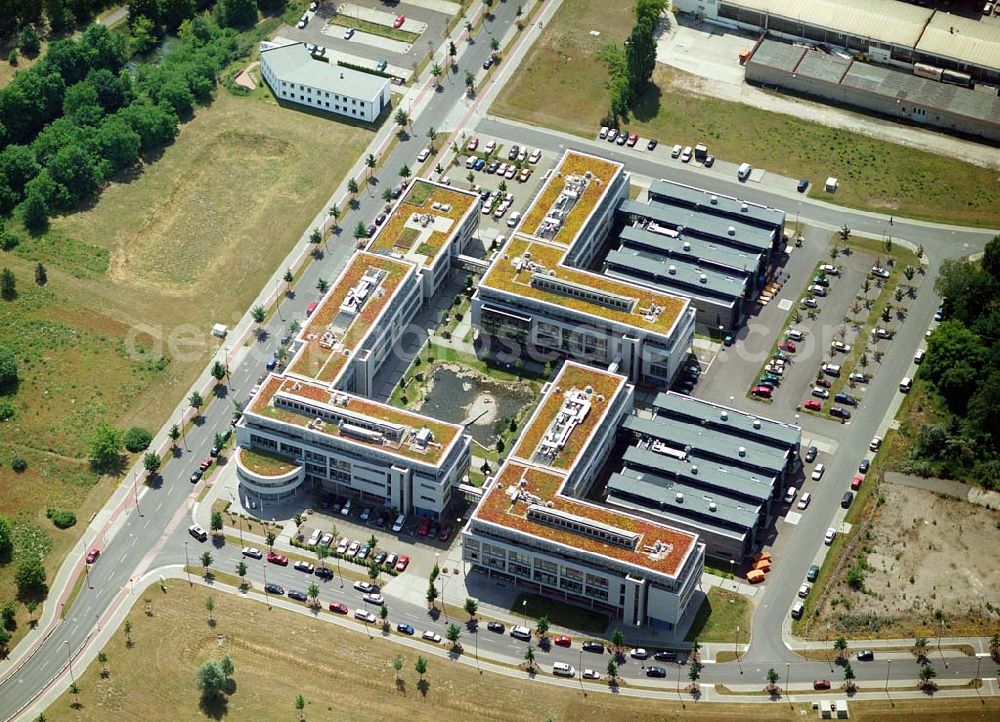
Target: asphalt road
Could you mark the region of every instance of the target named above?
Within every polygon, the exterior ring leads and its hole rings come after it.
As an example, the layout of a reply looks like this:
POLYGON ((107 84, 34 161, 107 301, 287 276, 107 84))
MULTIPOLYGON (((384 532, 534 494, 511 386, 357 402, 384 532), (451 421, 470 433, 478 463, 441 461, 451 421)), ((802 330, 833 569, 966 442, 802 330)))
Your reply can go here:
MULTIPOLYGON (((100 622, 99 615, 130 589, 129 580, 144 570, 171 563, 183 563, 184 541, 188 541, 189 555, 201 545, 191 544, 185 530, 190 521, 188 511, 198 491, 187 479, 200 458, 208 454, 215 432, 228 427, 233 407, 226 398, 209 403, 199 423, 187 433, 175 459, 164 467, 161 486, 149 490, 124 518, 124 526, 106 546, 87 583, 59 625, 32 656, 0 685, 0 717, 6 720, 34 698, 59 671, 70 653, 80 648, 100 622)), ((375 176, 376 183, 363 190, 341 221, 342 231, 330 239, 323 259, 307 267, 293 295, 267 323, 260 342, 232 357, 229 396, 245 400, 291 318, 303 318, 306 305, 318 297, 315 287, 320 277, 332 281, 354 249, 350 233, 359 220, 367 224, 382 210, 381 189, 398 181, 397 170, 405 163, 412 166, 430 127, 442 127, 448 114, 462 102, 464 70, 477 70, 490 52, 487 41, 470 45, 459 59, 459 68, 414 121, 412 134, 396 145, 375 176)), ((779 666, 792 659, 792 681, 831 675, 826 664, 799 661, 783 647, 779 632, 790 603, 827 525, 824 519, 838 509, 836 502, 858 459, 842 453, 833 460, 812 508, 813 523, 799 525, 794 531, 794 547, 802 552, 785 560, 773 573, 754 621, 752 650, 740 668, 736 664, 706 666, 703 680, 738 683, 755 674, 758 666, 779 666)), ((687 167, 673 168, 643 155, 595 144, 602 154, 625 161, 631 171, 646 176, 674 178, 801 213, 802 217, 837 228, 845 222, 856 229, 879 234, 888 224, 884 218, 761 189, 746 187, 712 173, 701 173, 687 167)), ((842 448, 864 448, 888 405, 938 301, 929 292, 919 296, 865 400, 865 410, 844 429, 842 448)), ((898 219, 893 233, 923 244, 936 264, 942 257, 965 254, 981 247, 994 234, 977 230, 945 229, 898 219)), ((567 143, 567 136, 486 119, 479 124, 478 132, 557 152, 567 143)), ((408 621, 419 630, 433 628, 443 634, 444 620, 428 620, 425 609, 390 599, 393 622, 408 621)), ((482 632, 479 651, 510 655, 524 649, 524 643, 482 632)), ((517 3, 494 4, 495 19, 486 24, 485 32, 500 37, 514 20, 517 3)), ((969 677, 975 671, 976 659, 955 659, 946 670, 938 666, 940 676, 969 677)), ((340 597, 354 607, 359 595, 347 586, 342 597, 338 582, 322 582, 324 603, 340 597)), ((305 587, 300 571, 274 568, 267 578, 288 587, 305 587)), ((581 667, 580 651, 557 648, 538 656, 543 665, 560 659, 581 667)), ((856 664, 859 680, 883 678, 886 669, 880 662, 856 664)), ((893 679, 914 680, 916 670, 902 663, 893 667, 893 679)), ((234 564, 238 549, 225 547, 212 555, 234 564)), ((631 661, 622 666, 625 676, 635 676, 637 665, 631 661)), ((261 563, 253 563, 252 580, 262 582, 257 576, 261 563)), ((587 148, 587 142, 573 139, 574 147, 587 148)), ((604 661, 590 665, 603 672, 604 661)), ((671 666, 666 683, 676 670, 671 666)))

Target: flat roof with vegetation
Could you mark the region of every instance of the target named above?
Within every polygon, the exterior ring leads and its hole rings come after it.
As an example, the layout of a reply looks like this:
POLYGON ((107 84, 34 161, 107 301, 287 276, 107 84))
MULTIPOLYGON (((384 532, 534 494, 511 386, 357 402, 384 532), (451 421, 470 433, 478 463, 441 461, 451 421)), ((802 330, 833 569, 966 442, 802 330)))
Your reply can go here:
POLYGON ((475 194, 425 180, 419 179, 412 183, 407 191, 390 212, 385 222, 372 239, 367 250, 373 253, 382 253, 409 260, 424 266, 430 266, 453 238, 466 216, 478 206, 478 198, 475 194), (432 218, 426 226, 414 218, 415 213, 432 218))
POLYGON ((261 476, 274 477, 283 476, 299 468, 301 464, 283 455, 259 449, 251 449, 244 447, 238 447, 239 463, 252 472, 261 476))

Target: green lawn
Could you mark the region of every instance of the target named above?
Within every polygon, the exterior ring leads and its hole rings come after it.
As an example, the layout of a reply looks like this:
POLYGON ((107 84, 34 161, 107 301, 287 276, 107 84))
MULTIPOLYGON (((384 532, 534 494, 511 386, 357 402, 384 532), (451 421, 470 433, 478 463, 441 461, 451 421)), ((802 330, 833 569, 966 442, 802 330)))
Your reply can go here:
POLYGON ((749 600, 744 596, 714 586, 707 594, 686 637, 686 641, 690 642, 696 639, 701 643, 737 643, 737 627, 740 627, 739 638, 744 642, 748 641, 752 609, 749 600))
POLYGON ((347 15, 338 13, 332 20, 333 24, 354 28, 360 31, 398 41, 412 44, 420 37, 419 34, 368 21, 362 19, 350 17, 347 15))
MULTIPOLYGON (((936 221, 992 227, 1000 225, 1000 176, 997 172, 942 156, 822 125, 801 118, 761 110, 742 104, 699 95, 672 85, 673 74, 679 72, 659 64, 649 90, 640 99, 627 127, 631 131, 666 142, 705 142, 716 156, 735 162, 743 161, 784 175, 819 180, 835 175, 841 183, 836 194, 826 194, 819 183, 811 194, 842 205, 936 221)), ((491 109, 495 114, 592 138, 608 109, 607 73, 597 54, 606 43, 622 43, 632 27, 632 2, 610 4, 601 0, 578 0, 563 4, 522 63, 521 71, 506 85, 491 109), (600 28, 600 37, 590 36, 589 31, 600 28)))
POLYGON ((526 615, 528 619, 528 626, 532 626, 542 616, 547 616, 550 624, 581 632, 601 635, 607 631, 609 619, 606 614, 571 605, 554 599, 533 594, 523 593, 516 598, 509 611, 522 618, 526 615))

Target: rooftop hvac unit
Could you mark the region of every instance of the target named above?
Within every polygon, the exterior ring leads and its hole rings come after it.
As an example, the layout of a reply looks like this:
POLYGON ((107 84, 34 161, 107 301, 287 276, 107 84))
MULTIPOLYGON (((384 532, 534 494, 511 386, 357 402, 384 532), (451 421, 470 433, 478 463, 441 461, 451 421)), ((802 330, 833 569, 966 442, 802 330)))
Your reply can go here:
POLYGON ((728 413, 725 409, 720 412, 720 419, 724 421, 728 420, 728 413))
POLYGON ((754 419, 753 422, 753 428, 756 429, 760 429, 761 427, 761 421, 758 419, 754 419))
POLYGON ((690 470, 692 475, 697 475, 698 473, 698 466, 696 465, 692 465, 690 470))
POLYGON ((713 206, 718 204, 718 198, 715 194, 710 197, 710 202, 713 206))
POLYGON ((745 457, 746 455, 746 448, 742 446, 741 445, 738 449, 738 453, 740 457, 745 457))
POLYGON ((703 284, 707 283, 708 278, 706 274, 700 274, 699 281, 703 284))
POLYGON ((548 508, 553 508, 554 506, 554 504, 552 500, 547 500, 545 506, 548 508))
POLYGON ((708 508, 710 512, 716 512, 717 510, 717 504, 714 502, 710 502, 708 508))
POLYGON ((683 250, 687 252, 691 252, 691 246, 689 242, 685 241, 683 244, 683 250))
POLYGON ((735 235, 736 230, 734 226, 729 226, 728 231, 728 235, 733 236, 735 235))
POLYGON ((677 503, 683 503, 684 499, 684 497, 683 493, 679 492, 676 495, 676 499, 677 503))
POLYGON ((745 203, 744 202, 741 206, 741 212, 748 212, 748 205, 745 203))
POLYGON ((670 265, 668 268, 668 273, 672 275, 675 275, 677 270, 675 265, 670 265))

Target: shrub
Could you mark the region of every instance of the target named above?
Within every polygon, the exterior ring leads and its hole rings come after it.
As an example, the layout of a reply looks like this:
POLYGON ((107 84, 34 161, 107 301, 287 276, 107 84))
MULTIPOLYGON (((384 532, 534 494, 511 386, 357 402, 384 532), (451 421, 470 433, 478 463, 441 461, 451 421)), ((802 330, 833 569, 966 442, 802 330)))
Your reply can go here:
POLYGON ((26 459, 18 454, 14 454, 11 458, 11 467, 15 472, 20 473, 24 472, 28 467, 28 463, 26 459))
POLYGON ((131 427, 125 434, 123 438, 125 448, 129 451, 134 453, 145 450, 150 444, 152 440, 152 436, 148 430, 140 427, 131 427))
POLYGON ((58 528, 62 529, 66 529, 75 525, 77 521, 74 511, 49 508, 46 513, 47 517, 52 520, 53 524, 58 528))
POLYGON ((14 417, 15 413, 15 408, 12 402, 8 399, 0 399, 0 421, 5 421, 14 417))

